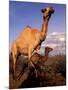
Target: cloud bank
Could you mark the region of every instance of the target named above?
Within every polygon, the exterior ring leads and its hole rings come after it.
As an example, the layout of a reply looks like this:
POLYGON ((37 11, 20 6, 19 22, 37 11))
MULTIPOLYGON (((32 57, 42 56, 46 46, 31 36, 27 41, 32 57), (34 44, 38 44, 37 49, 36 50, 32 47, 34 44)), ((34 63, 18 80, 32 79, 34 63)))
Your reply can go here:
POLYGON ((42 43, 40 52, 43 54, 44 54, 44 49, 47 45, 48 46, 53 48, 52 54, 60 54, 58 53, 65 54, 66 52, 65 48, 66 50, 66 33, 64 32, 51 32, 53 33, 49 33, 46 38, 44 42, 42 43))

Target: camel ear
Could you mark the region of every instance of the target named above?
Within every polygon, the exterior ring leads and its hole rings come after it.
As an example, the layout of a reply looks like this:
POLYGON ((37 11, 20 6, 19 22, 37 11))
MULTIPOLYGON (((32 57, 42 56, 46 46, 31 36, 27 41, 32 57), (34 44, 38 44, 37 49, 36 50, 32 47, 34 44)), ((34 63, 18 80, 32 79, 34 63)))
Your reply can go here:
POLYGON ((52 8, 51 13, 53 14, 55 10, 53 9, 55 8, 52 8))
POLYGON ((44 9, 42 9, 41 12, 44 13, 44 9))
POLYGON ((47 9, 42 9, 41 11, 43 14, 46 10, 47 9))
POLYGON ((54 10, 52 10, 52 13, 54 13, 54 10))
POLYGON ((42 9, 41 11, 43 14, 46 10, 46 7, 45 9, 42 9))
POLYGON ((54 12, 54 10, 49 11, 52 15, 54 12))

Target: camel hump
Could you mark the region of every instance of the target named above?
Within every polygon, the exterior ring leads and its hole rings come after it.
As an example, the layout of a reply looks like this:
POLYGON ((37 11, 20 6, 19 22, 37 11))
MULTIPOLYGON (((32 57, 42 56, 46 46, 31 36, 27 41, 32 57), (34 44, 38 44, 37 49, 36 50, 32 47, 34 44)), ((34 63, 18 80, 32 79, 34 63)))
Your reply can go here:
POLYGON ((28 31, 32 33, 35 33, 40 32, 35 28, 30 27, 32 26, 27 25, 24 29, 24 31, 27 31, 28 33, 28 31))
POLYGON ((31 29, 31 26, 28 25, 24 28, 28 28, 31 29))
POLYGON ((25 29, 29 29, 33 32, 37 32, 39 31, 35 28, 30 27, 32 26, 27 25, 25 28, 25 29))
POLYGON ((32 29, 31 26, 27 25, 23 30, 20 35, 20 36, 24 34, 25 34, 27 35, 32 29), (26 33, 27 33, 27 34, 26 34, 26 33))

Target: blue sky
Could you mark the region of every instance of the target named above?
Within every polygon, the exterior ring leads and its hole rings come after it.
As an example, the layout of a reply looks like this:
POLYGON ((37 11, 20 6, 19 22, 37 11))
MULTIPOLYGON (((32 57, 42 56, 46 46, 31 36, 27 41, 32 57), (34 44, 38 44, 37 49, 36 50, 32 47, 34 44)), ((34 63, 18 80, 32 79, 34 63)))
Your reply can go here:
POLYGON ((10 45, 11 45, 14 39, 15 40, 17 36, 18 38, 19 33, 24 30, 22 29, 24 28, 28 25, 30 25, 32 27, 36 28, 40 31, 41 30, 42 22, 42 16, 41 9, 46 7, 50 6, 54 7, 55 11, 55 12, 52 16, 49 22, 48 33, 60 32, 58 33, 62 32, 61 33, 66 31, 66 5, 62 4, 51 4, 47 3, 49 4, 45 3, 40 3, 26 2, 11 1, 9 3, 9 37, 10 43, 9 41, 10 45))
POLYGON ((19 34, 23 29, 25 27, 27 26, 25 25, 29 25, 38 29, 39 31, 41 29, 42 21, 42 16, 41 9, 48 6, 53 6, 55 8, 55 12, 51 19, 49 23, 49 29, 48 27, 49 30, 47 31, 52 32, 56 32, 54 31, 60 32, 64 31, 65 33, 65 26, 66 28, 65 24, 66 26, 65 21, 65 15, 66 17, 65 12, 65 8, 66 10, 65 5, 56 4, 52 4, 40 3, 32 3, 28 2, 30 3, 25 2, 11 1, 10 0, 9 7, 9 23, 10 37, 10 42, 14 40, 19 34))

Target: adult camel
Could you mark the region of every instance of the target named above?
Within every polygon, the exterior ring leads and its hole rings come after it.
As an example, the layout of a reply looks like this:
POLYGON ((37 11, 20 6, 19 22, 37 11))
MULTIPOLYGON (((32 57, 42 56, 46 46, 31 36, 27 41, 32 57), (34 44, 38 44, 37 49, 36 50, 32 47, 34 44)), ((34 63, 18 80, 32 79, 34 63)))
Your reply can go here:
POLYGON ((15 77, 15 70, 16 62, 18 54, 28 55, 26 56, 28 56, 28 60, 31 65, 33 66, 33 65, 30 59, 33 52, 35 51, 39 52, 38 51, 40 48, 41 44, 45 39, 47 35, 48 27, 48 23, 51 17, 51 16, 54 12, 54 8, 52 7, 48 7, 41 10, 41 11, 43 14, 43 22, 42 26, 41 31, 38 30, 29 26, 28 26, 25 28, 24 29, 19 36, 12 44, 11 51, 13 59, 13 74, 15 77))

